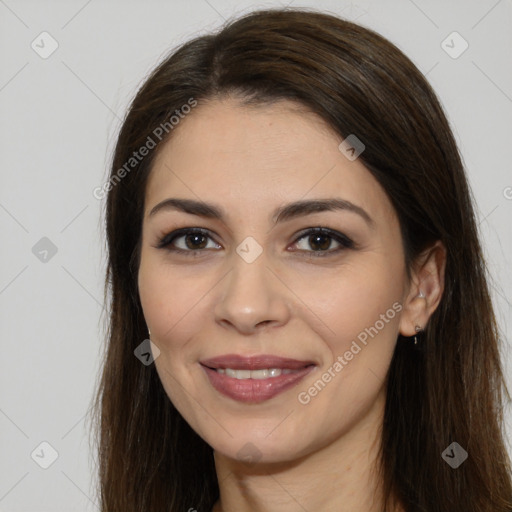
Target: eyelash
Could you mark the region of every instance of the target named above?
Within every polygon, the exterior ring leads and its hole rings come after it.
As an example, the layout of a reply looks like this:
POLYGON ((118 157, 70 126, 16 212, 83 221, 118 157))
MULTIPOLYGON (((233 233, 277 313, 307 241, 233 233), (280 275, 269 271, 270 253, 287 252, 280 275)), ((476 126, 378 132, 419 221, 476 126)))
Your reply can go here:
MULTIPOLYGON (((355 249, 355 243, 345 235, 341 233, 327 228, 320 227, 316 228, 309 228, 299 233, 294 243, 295 244, 302 239, 312 235, 324 235, 334 240, 342 246, 334 250, 318 251, 304 251, 314 257, 325 257, 331 255, 336 254, 345 249, 355 249)), ((156 247, 160 249, 165 249, 171 252, 182 254, 189 256, 199 256, 199 253, 203 252, 207 249, 186 250, 170 246, 177 239, 187 235, 202 235, 211 239, 209 231, 201 228, 181 228, 166 235, 160 239, 156 247)))

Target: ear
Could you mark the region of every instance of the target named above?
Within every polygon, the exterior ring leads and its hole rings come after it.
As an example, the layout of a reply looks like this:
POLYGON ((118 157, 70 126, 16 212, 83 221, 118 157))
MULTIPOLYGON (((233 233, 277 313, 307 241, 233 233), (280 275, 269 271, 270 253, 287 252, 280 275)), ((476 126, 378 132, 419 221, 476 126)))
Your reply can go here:
POLYGON ((407 337, 415 335, 416 331, 415 327, 418 326, 423 330, 427 324, 430 317, 439 304, 444 290, 444 281, 446 262, 446 248, 442 242, 438 240, 435 244, 427 249, 416 258, 411 275, 411 280, 407 295, 403 303, 403 312, 401 316, 399 330, 401 335, 407 337))

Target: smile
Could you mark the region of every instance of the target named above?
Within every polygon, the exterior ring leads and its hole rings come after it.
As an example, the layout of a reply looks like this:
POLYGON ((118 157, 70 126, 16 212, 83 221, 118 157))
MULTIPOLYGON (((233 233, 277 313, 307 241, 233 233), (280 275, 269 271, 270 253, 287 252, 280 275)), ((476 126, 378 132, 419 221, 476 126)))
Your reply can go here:
POLYGON ((225 374, 229 377, 235 378, 240 380, 249 379, 263 379, 277 377, 283 374, 288 374, 293 373, 299 371, 286 368, 282 369, 280 368, 276 368, 256 370, 240 370, 228 368, 225 369, 221 368, 217 368, 216 371, 220 374, 225 374))
POLYGON ((201 361, 201 366, 205 372, 212 387, 221 394, 239 402, 248 403, 260 403, 272 398, 296 385, 317 366, 313 361, 305 361, 268 355, 260 355, 247 357, 232 354, 201 361))

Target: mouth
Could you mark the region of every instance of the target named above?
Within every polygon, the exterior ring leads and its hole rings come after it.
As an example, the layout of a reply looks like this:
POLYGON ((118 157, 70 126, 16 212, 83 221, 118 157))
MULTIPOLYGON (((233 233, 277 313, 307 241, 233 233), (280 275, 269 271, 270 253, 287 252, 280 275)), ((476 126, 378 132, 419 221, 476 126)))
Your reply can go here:
POLYGON ((254 370, 235 369, 229 368, 216 368, 215 371, 220 374, 224 374, 231 378, 235 378, 239 380, 252 379, 261 379, 272 378, 277 377, 283 374, 297 373, 300 370, 294 370, 286 368, 274 368, 254 370))
POLYGON ((220 393, 236 401, 247 403, 259 403, 270 399, 295 385, 314 369, 317 365, 312 361, 292 359, 269 355, 260 355, 247 357, 231 354, 201 361, 200 363, 212 386, 220 393))

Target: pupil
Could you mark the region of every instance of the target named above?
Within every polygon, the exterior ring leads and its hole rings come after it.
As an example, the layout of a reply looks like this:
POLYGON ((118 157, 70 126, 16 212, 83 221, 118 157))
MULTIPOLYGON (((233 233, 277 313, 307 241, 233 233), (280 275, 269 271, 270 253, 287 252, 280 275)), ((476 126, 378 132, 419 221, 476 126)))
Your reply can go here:
POLYGON ((330 244, 330 239, 328 235, 318 234, 313 234, 315 235, 310 235, 310 239, 309 237, 310 243, 312 248, 315 249, 315 245, 317 249, 328 249, 330 244), (320 239, 324 239, 324 243, 317 243, 320 239))
MULTIPOLYGON (((309 237, 310 244, 313 249, 320 250, 327 250, 330 245, 330 237, 326 235, 320 234, 314 234, 309 237)), ((204 242, 206 237, 201 234, 191 234, 186 237, 187 245, 190 249, 204 248, 205 244, 204 242), (203 244, 197 244, 198 240, 200 240, 203 239, 203 244), (190 240, 192 242, 189 244, 190 240)))
POLYGON ((194 245, 197 240, 203 239, 207 238, 204 235, 200 234, 190 234, 192 235, 187 235, 186 239, 187 243, 187 246, 189 249, 193 249, 204 248, 203 246, 206 245, 203 243, 199 248, 198 245, 194 245), (188 243, 191 240, 193 240, 192 244, 188 243))

